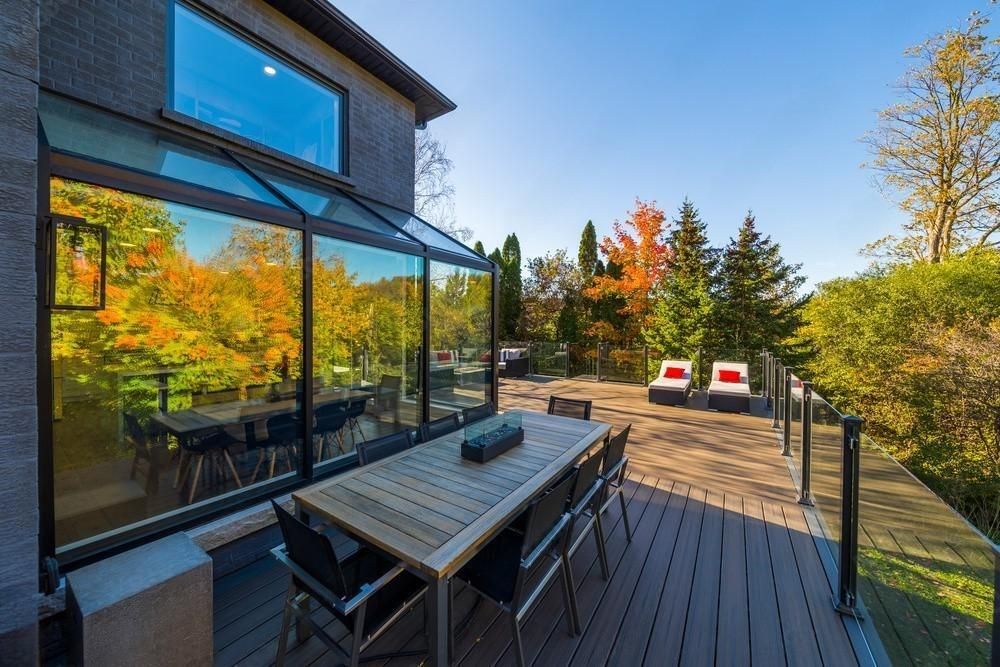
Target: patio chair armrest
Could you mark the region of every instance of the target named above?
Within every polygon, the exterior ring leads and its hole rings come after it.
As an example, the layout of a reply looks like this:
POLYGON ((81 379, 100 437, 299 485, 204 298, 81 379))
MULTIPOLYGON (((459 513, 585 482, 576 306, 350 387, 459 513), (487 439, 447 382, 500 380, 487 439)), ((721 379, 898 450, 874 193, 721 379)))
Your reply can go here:
POLYGON ((303 569, 288 556, 283 544, 271 550, 274 557, 288 567, 295 577, 301 581, 317 594, 325 597, 327 602, 338 612, 345 615, 350 614, 367 601, 376 593, 404 571, 402 566, 396 565, 380 577, 376 581, 362 584, 359 591, 352 598, 345 600, 336 594, 303 569))
POLYGON ((556 525, 552 528, 547 536, 536 546, 534 550, 523 559, 522 566, 529 568, 545 553, 552 547, 553 542, 562 535, 571 520, 571 516, 567 513, 564 513, 556 525))

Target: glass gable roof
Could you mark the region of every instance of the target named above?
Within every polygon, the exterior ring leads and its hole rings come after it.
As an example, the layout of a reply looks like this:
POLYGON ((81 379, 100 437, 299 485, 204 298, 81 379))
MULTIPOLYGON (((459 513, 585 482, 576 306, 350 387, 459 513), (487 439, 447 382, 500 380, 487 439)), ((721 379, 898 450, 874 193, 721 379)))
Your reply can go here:
POLYGON ((361 196, 356 196, 359 200, 414 237, 428 246, 466 257, 482 260, 483 258, 460 243, 411 214, 404 211, 361 196))
POLYGON ((169 139, 152 130, 74 102, 43 93, 39 101, 39 114, 50 146, 57 151, 72 153, 156 175, 164 176, 217 190, 243 198, 286 208, 270 191, 221 152, 203 149, 169 139))
POLYGON ((412 238, 334 188, 322 186, 305 178, 264 165, 255 161, 247 160, 248 164, 257 174, 289 199, 308 213, 316 217, 412 242, 412 238))

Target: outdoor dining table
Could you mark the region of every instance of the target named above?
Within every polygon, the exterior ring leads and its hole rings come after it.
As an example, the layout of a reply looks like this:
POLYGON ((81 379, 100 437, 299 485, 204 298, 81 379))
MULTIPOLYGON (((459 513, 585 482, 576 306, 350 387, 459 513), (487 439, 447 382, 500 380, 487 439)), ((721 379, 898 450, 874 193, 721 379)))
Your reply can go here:
POLYGON ((431 660, 433 665, 446 665, 451 621, 448 615, 448 580, 532 501, 584 454, 605 439, 611 429, 609 424, 514 410, 521 415, 525 441, 486 463, 472 462, 461 457, 462 429, 293 493, 297 511, 303 517, 312 516, 332 524, 399 559, 403 566, 428 583, 426 601, 428 616, 431 660))
MULTIPOLYGON (((296 411, 299 407, 295 396, 275 401, 230 401, 204 405, 178 411, 155 413, 149 418, 179 439, 186 440, 196 434, 233 425, 245 424, 249 427, 253 422, 296 411)), ((324 390, 314 394, 313 401, 315 407, 354 400, 366 400, 374 396, 374 390, 359 388, 324 390)), ((252 432, 248 429, 248 438, 252 438, 252 432)))

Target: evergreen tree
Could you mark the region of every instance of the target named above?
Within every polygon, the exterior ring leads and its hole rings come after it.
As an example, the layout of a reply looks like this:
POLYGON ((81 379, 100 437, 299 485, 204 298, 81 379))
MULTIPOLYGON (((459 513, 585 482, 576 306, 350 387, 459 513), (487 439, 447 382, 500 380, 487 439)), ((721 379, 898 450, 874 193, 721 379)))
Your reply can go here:
POLYGON ((708 245, 705 225, 691 201, 685 199, 679 211, 679 217, 669 238, 672 255, 669 272, 665 275, 658 288, 651 323, 644 332, 645 341, 666 356, 677 358, 694 358, 699 347, 712 345, 713 281, 718 254, 708 245))
POLYGON ((757 230, 754 216, 749 211, 736 238, 730 240, 723 253, 718 284, 716 321, 719 341, 724 348, 751 356, 765 347, 780 354, 790 352, 788 340, 800 324, 802 310, 806 299, 797 293, 805 281, 805 277, 799 275, 801 264, 791 265, 785 262, 780 253, 780 246, 757 230))
POLYGON ((519 241, 516 234, 509 234, 503 245, 500 279, 500 318, 499 327, 501 337, 509 340, 518 338, 519 328, 523 306, 523 292, 521 256, 519 241))
POLYGON ((481 255, 486 256, 485 247, 481 241, 476 241, 473 247, 474 251, 481 255))
POLYGON ((592 221, 588 220, 582 232, 578 253, 578 267, 584 281, 588 282, 595 273, 596 268, 599 261, 598 256, 598 246, 597 242, 596 231, 592 221))

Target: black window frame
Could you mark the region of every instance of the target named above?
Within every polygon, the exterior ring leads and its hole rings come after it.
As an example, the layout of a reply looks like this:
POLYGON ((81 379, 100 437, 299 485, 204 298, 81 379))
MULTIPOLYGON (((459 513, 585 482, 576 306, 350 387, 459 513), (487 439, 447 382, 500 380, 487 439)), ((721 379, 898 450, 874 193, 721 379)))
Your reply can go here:
POLYGON ((258 144, 276 155, 282 156, 298 164, 342 178, 350 178, 350 140, 349 123, 350 93, 346 87, 301 62, 286 52, 262 40, 248 30, 209 8, 190 0, 171 0, 167 7, 167 28, 165 62, 165 96, 164 103, 165 115, 173 115, 189 121, 196 126, 202 125, 212 127, 212 132, 238 145, 258 144), (341 101, 338 120, 339 146, 339 168, 335 170, 309 161, 264 143, 258 142, 226 129, 176 110, 174 96, 174 68, 175 58, 174 49, 176 33, 176 8, 178 4, 247 44, 271 56, 290 69, 339 95, 341 101))
MULTIPOLYGON (((314 475, 312 437, 313 392, 303 391, 304 444, 299 471, 291 479, 276 479, 245 489, 240 489, 88 538, 71 550, 58 550, 55 544, 52 368, 51 347, 51 308, 46 299, 50 277, 47 240, 51 223, 49 182, 54 176, 138 194, 302 231, 303 310, 302 375, 305 381, 313 376, 312 285, 313 233, 379 248, 395 250, 423 258, 423 313, 421 342, 420 385, 422 389, 421 424, 430 416, 429 367, 431 261, 436 261, 489 272, 492 277, 490 394, 495 403, 498 396, 497 351, 498 340, 499 268, 487 258, 472 258, 431 247, 414 238, 414 243, 310 215, 249 167, 237 151, 205 142, 200 136, 187 135, 126 118, 166 136, 176 136, 203 149, 216 150, 274 194, 287 208, 277 207, 172 178, 160 176, 50 147, 39 117, 38 202, 36 285, 38 292, 37 327, 37 396, 39 420, 39 559, 55 558, 64 570, 82 566, 164 536, 193 527, 338 474, 355 466, 356 460, 347 456, 314 475)), ((314 176, 313 183, 344 195, 405 236, 406 232, 339 186, 314 176)), ((268 163, 266 156, 248 154, 247 158, 268 163)))

